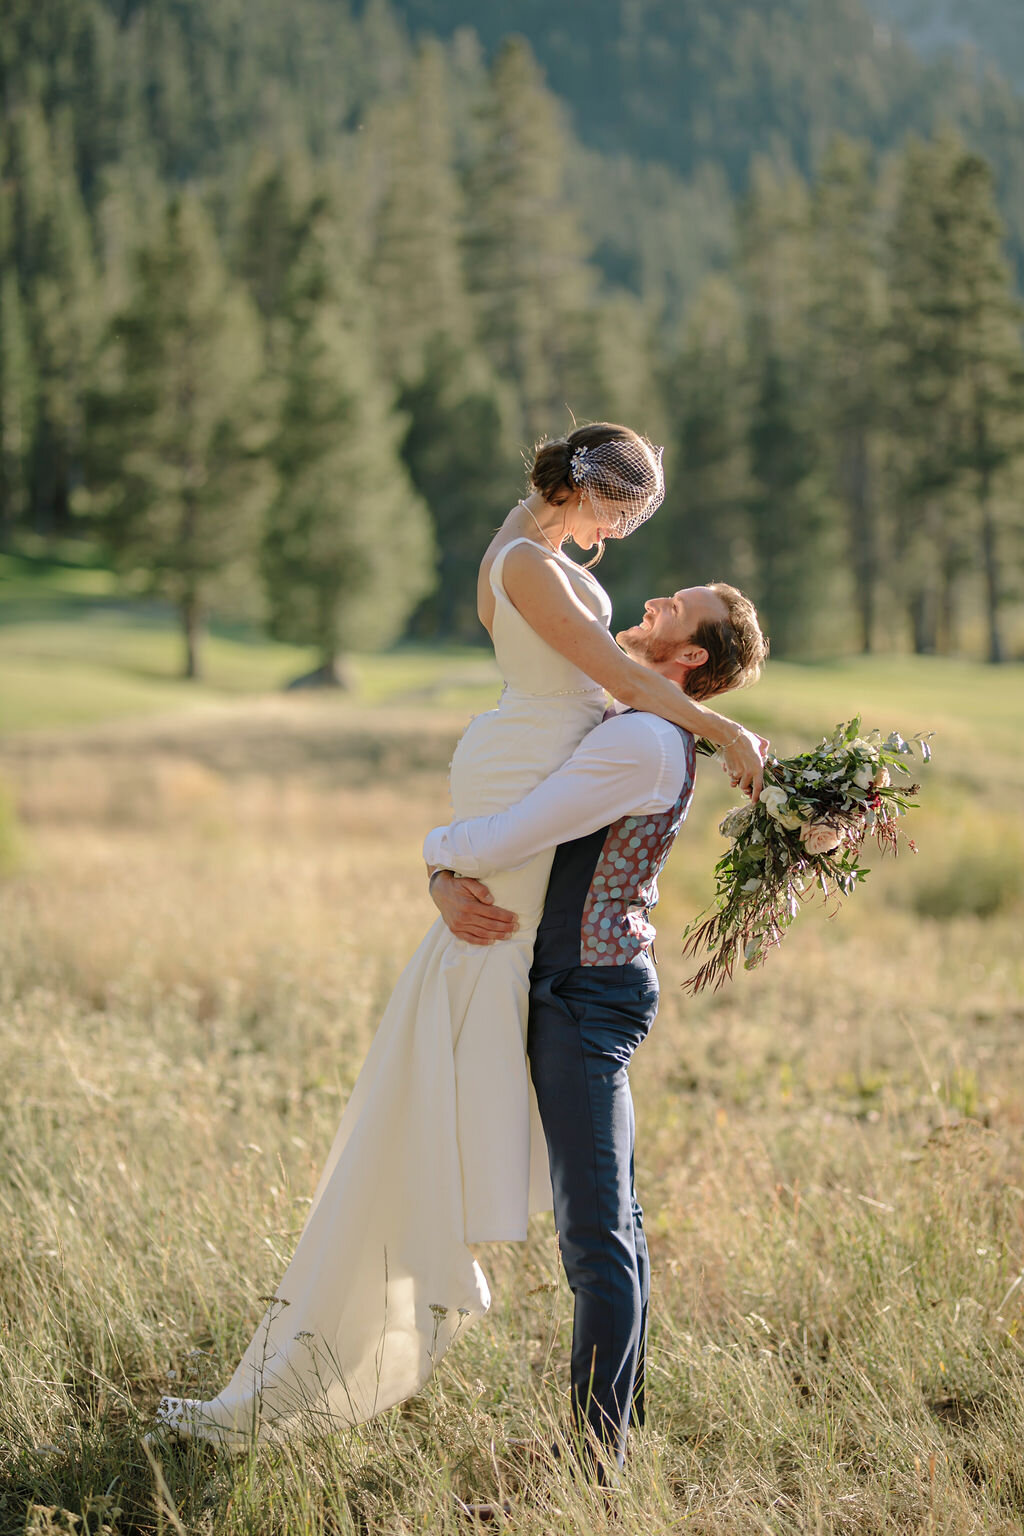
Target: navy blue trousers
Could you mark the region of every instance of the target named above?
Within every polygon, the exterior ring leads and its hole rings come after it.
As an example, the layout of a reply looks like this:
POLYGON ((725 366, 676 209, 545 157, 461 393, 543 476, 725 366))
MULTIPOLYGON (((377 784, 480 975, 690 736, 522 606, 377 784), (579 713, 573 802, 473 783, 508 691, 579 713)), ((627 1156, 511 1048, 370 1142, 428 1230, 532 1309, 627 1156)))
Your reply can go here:
POLYGON ((641 1211, 634 1189, 634 1112, 628 1076, 630 1058, 651 1027, 658 1006, 658 982, 653 962, 645 955, 621 967, 577 967, 531 978, 528 1052, 549 1154, 555 1219, 563 1265, 575 1300, 571 1372, 571 1401, 576 1430, 590 1443, 590 1429, 621 1468, 629 1423, 642 1424, 644 1415, 644 1371, 649 1290, 649 1265, 641 1211))

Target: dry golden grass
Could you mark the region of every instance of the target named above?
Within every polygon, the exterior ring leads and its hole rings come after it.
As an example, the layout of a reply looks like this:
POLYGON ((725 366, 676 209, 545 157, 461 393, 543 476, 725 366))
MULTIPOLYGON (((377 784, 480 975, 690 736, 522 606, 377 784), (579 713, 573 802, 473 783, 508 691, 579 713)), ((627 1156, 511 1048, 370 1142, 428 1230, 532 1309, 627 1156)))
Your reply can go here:
POLYGON ((538 1220, 528 1244, 489 1251, 494 1310, 452 1350, 425 1394, 369 1426, 310 1451, 261 1450, 236 1462, 195 1446, 148 1457, 138 1438, 161 1391, 223 1383, 289 1253, 341 1109, 397 972, 431 919, 418 851, 424 828, 446 815, 444 770, 463 715, 433 706, 390 711, 291 698, 7 742, 0 767, 19 809, 18 865, 0 887, 0 1530, 245 1533, 467 1531, 453 1498, 512 1497, 515 1532, 1018 1532, 1024 1524, 1024 1066, 1019 809, 998 814, 1000 766, 938 768, 916 831, 925 854, 878 872, 835 924, 809 911, 765 969, 717 995, 685 999, 678 933, 708 893, 724 789, 710 766, 664 883, 659 923, 663 1010, 632 1071, 638 1110, 638 1176, 654 1261, 651 1415, 615 1500, 504 1448, 511 1437, 549 1433, 562 1414, 570 1306, 548 1219, 538 1220))

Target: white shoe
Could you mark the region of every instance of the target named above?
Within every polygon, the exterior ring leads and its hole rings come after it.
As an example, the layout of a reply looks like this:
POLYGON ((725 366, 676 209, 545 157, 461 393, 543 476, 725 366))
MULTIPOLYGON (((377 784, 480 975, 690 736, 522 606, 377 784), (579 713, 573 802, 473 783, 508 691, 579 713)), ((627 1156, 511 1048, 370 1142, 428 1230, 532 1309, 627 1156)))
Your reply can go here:
POLYGON ((211 1444, 233 1455, 243 1454, 252 1444, 252 1434, 223 1426, 210 1413, 211 1404, 198 1400, 164 1396, 160 1401, 155 1414, 153 1428, 143 1436, 143 1443, 150 1446, 188 1439, 211 1444))
POLYGON ((143 1436, 143 1443, 150 1446, 171 1440, 190 1438, 194 1433, 200 1418, 196 1411, 203 1406, 199 1400, 183 1399, 171 1396, 163 1396, 160 1400, 154 1418, 154 1427, 143 1436))

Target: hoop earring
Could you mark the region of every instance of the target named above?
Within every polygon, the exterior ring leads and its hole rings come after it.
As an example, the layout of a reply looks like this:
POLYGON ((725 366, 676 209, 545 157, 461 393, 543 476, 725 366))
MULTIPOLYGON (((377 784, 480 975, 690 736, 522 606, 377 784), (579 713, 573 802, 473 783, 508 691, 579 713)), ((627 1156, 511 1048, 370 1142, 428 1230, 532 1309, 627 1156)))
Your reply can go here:
POLYGON ((588 561, 583 563, 583 568, 590 569, 598 564, 603 557, 605 549, 604 539, 599 537, 597 544, 597 553, 588 561))

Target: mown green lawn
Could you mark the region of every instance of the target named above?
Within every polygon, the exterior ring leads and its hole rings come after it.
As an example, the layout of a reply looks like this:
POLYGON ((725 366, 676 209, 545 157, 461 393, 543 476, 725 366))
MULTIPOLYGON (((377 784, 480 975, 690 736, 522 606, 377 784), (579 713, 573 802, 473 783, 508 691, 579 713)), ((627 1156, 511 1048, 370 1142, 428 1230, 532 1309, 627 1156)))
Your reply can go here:
MULTIPOLYGON (((254 625, 215 623, 203 647, 203 680, 189 683, 182 678, 183 645, 170 607, 147 599, 117 596, 112 573, 90 565, 45 563, 0 555, 0 730, 15 731, 96 723, 123 717, 174 712, 280 690, 315 664, 310 651, 266 639, 254 625)), ((497 673, 487 650, 468 647, 401 648, 388 654, 354 657, 351 668, 361 703, 397 697, 460 699, 468 690, 478 708, 493 696, 497 673)))
MULTIPOLYGON (((266 640, 255 627, 215 625, 205 645, 203 681, 188 683, 181 678, 182 649, 173 614, 164 604, 116 597, 110 572, 83 564, 55 565, 0 555, 0 728, 7 732, 96 723, 127 716, 174 712, 277 691, 313 665, 310 652, 266 640)), ((993 668, 976 662, 886 654, 805 663, 772 661, 757 689, 728 701, 730 710, 789 750, 839 720, 861 711, 866 725, 935 731, 946 764, 978 782, 977 760, 1005 769, 1008 790, 1024 782, 1017 760, 1024 722, 1024 667, 993 668)), ((354 703, 431 703, 478 711, 492 703, 499 679, 487 649, 463 646, 402 646, 387 653, 354 657, 355 695, 330 701, 342 711, 354 703)))

